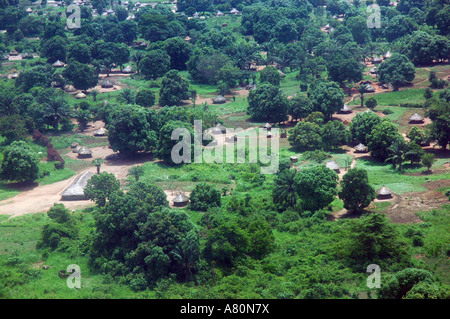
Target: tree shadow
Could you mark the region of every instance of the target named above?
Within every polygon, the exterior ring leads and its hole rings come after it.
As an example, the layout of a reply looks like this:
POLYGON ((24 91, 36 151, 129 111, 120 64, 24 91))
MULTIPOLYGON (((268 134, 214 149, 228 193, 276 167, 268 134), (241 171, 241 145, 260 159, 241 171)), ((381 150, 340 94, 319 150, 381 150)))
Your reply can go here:
POLYGON ((16 182, 5 184, 3 184, 3 187, 5 187, 9 189, 18 191, 22 192, 29 191, 40 185, 36 182, 30 181, 24 181, 22 182, 16 182))

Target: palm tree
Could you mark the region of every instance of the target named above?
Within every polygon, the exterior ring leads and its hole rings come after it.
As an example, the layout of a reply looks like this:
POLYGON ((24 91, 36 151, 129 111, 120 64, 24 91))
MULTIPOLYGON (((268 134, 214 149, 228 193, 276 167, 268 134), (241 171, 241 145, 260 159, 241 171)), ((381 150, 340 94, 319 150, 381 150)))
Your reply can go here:
POLYGON ((141 61, 145 56, 145 54, 141 51, 137 50, 132 54, 131 58, 136 64, 136 70, 139 75, 140 72, 140 68, 139 66, 141 61))
POLYGON ((133 175, 135 178, 136 182, 139 181, 140 176, 143 176, 144 174, 144 168, 143 170, 142 166, 134 166, 130 168, 129 171, 128 175, 133 175))
POLYGON ((345 85, 348 90, 348 96, 351 96, 351 91, 355 85, 353 82, 347 82, 345 85))
POLYGON ((49 98, 45 104, 44 117, 48 118, 54 127, 55 131, 58 131, 58 126, 61 119, 66 117, 70 114, 69 107, 64 96, 57 95, 49 98))
POLYGON ((360 94, 361 104, 361 108, 365 107, 364 106, 364 93, 368 92, 367 91, 367 86, 366 84, 362 84, 362 85, 357 86, 357 89, 360 94))
POLYGON ((397 164, 398 164, 400 172, 402 169, 402 165, 406 151, 406 144, 403 138, 404 137, 400 137, 396 139, 388 149, 390 156, 385 160, 388 161, 392 161, 394 169, 396 168, 397 164))
POLYGON ((97 174, 100 174, 100 170, 101 166, 104 162, 104 159, 100 158, 96 158, 98 159, 95 159, 91 162, 96 166, 97 170, 97 174))
POLYGON ((128 104, 135 104, 136 94, 136 92, 135 91, 128 88, 124 88, 126 89, 121 90, 117 98, 119 101, 128 104))
POLYGON ((292 207, 297 203, 297 194, 295 188, 295 183, 296 169, 287 169, 278 175, 275 181, 275 185, 273 191, 273 201, 276 203, 285 203, 292 207))
POLYGON ((78 121, 80 130, 83 132, 87 125, 87 124, 92 118, 91 112, 88 110, 83 109, 79 108, 81 109, 76 109, 73 113, 74 118, 78 121))

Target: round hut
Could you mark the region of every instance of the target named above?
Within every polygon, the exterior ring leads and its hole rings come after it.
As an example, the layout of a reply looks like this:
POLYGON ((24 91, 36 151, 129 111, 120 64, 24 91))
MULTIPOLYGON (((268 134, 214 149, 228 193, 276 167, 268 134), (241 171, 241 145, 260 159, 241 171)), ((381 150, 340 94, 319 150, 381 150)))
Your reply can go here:
POLYGON ((375 92, 375 88, 370 84, 367 84, 366 86, 366 90, 364 90, 368 93, 370 93, 375 92))
POLYGON ((129 74, 133 73, 131 66, 130 67, 129 65, 125 67, 122 72, 125 73, 129 74))
POLYGON ((77 90, 73 85, 67 85, 64 87, 64 91, 69 93, 74 92, 78 91, 77 90))
POLYGON ((382 58, 380 57, 376 57, 374 58, 373 59, 373 64, 378 64, 382 62, 382 58))
POLYGON ((262 127, 268 131, 270 131, 272 126, 268 123, 267 123, 262 127))
POLYGON ((74 96, 76 97, 74 98, 78 99, 82 99, 86 98, 86 94, 82 93, 84 92, 80 92, 74 96))
POLYGON ((383 187, 377 190, 376 192, 378 196, 377 195, 377 199, 383 200, 384 199, 388 199, 392 198, 392 191, 386 187, 384 185, 383 187))
POLYGON ((383 58, 386 59, 390 58, 392 55, 393 54, 389 51, 388 51, 384 54, 383 58))
POLYGON ((226 134, 226 126, 225 128, 222 124, 218 123, 212 130, 212 134, 226 134))
POLYGON ((94 131, 94 136, 104 136, 106 135, 106 131, 103 127, 99 129, 94 131))
POLYGON ((87 148, 87 147, 84 146, 82 147, 78 150, 78 158, 91 158, 92 156, 92 151, 87 148))
POLYGON ((367 153, 368 151, 368 147, 361 143, 359 144, 355 147, 355 153, 367 153))
POLYGON ((213 100, 213 104, 221 104, 226 103, 226 98, 224 96, 220 95, 216 96, 213 100))
POLYGON ((183 207, 187 205, 189 201, 189 197, 184 195, 180 193, 179 194, 179 195, 174 198, 173 201, 173 206, 176 207, 183 207))
POLYGON ((291 162, 294 163, 298 162, 298 157, 296 156, 291 156, 290 159, 291 162))
POLYGON ((409 123, 414 124, 420 124, 424 123, 424 118, 418 114, 416 113, 410 117, 409 122, 409 123))
POLYGON ((110 80, 106 79, 101 83, 101 87, 104 88, 112 88, 114 87, 113 83, 110 80))
POLYGON ((333 161, 329 161, 326 163, 326 167, 327 167, 332 170, 333 170, 337 173, 340 173, 340 167, 337 162, 336 162, 332 160, 333 161))
POLYGON ((348 107, 348 105, 344 104, 343 108, 341 110, 340 109, 338 113, 341 114, 348 114, 353 112, 351 108, 348 107))
POLYGON ((56 61, 52 64, 53 67, 58 68, 64 67, 65 65, 62 61, 58 60, 56 61))
POLYGON ((372 74, 377 74, 378 70, 378 68, 376 66, 372 68, 368 71, 372 74))
POLYGON ((18 56, 19 55, 18 51, 17 51, 14 49, 10 51, 9 55, 12 56, 18 56))

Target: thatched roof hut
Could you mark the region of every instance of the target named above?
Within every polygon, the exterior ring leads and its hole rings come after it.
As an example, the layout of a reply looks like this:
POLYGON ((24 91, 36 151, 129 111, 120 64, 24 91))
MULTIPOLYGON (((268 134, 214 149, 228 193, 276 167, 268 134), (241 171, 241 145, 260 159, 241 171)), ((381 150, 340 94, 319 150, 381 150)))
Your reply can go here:
POLYGON ((106 135, 106 131, 103 127, 99 129, 94 131, 94 136, 104 136, 106 135))
POLYGON ((86 98, 86 94, 82 93, 84 92, 80 92, 74 96, 76 97, 74 98, 78 99, 82 99, 86 98))
POLYGON ((230 10, 230 14, 239 14, 239 11, 237 9, 233 8, 234 9, 230 10))
POLYGON ((73 142, 70 147, 70 148, 74 149, 78 147, 79 145, 79 143, 77 142, 73 142))
POLYGON ((364 153, 368 152, 368 147, 361 143, 359 144, 355 147, 355 152, 358 153, 364 153))
POLYGON ((92 151, 87 148, 87 147, 84 146, 82 147, 78 150, 78 158, 88 158, 92 157, 92 151))
POLYGON ((226 103, 226 98, 224 96, 220 95, 216 96, 213 100, 213 104, 221 104, 226 103))
POLYGON ((387 199, 392 198, 392 191, 386 187, 384 185, 383 187, 377 190, 376 192, 378 196, 376 197, 379 199, 387 199))
POLYGON ((291 156, 290 159, 291 162, 294 163, 298 162, 298 157, 296 156, 291 156))
POLYGON ((376 74, 378 72, 378 68, 376 66, 372 68, 368 71, 372 74, 376 74))
POLYGON ((113 88, 114 85, 113 84, 110 80, 106 79, 101 83, 101 87, 104 88, 113 88))
POLYGON ((62 61, 58 60, 56 61, 52 64, 53 67, 58 68, 64 67, 65 65, 62 61))
POLYGON ((224 16, 224 13, 220 11, 219 11, 214 15, 219 16, 224 16))
POLYGON ((409 122, 409 123, 413 123, 414 125, 414 123, 418 124, 420 123, 424 123, 424 118, 418 114, 416 113, 410 117, 409 122))
POLYGON ((212 134, 226 134, 226 127, 219 123, 213 128, 212 129, 212 134))
POLYGON ((370 92, 374 92, 376 91, 374 87, 370 84, 367 84, 365 90, 367 92, 372 93, 370 92))
POLYGON ((262 127, 268 131, 270 131, 272 127, 269 123, 267 123, 262 127))
POLYGON ((193 14, 193 18, 200 18, 200 14, 199 16, 198 12, 196 12, 193 14))
POLYGON ((22 59, 32 59, 34 58, 32 53, 26 52, 22 54, 22 59))
POLYGON ((386 59, 390 58, 392 55, 393 54, 389 51, 388 51, 384 54, 383 58, 386 59))
POLYGON ((178 207, 182 207, 187 205, 189 201, 189 197, 185 195, 180 193, 180 194, 173 199, 173 206, 178 207))
POLYGON ((343 108, 341 110, 340 109, 338 113, 343 114, 348 114, 353 112, 351 108, 348 107, 348 105, 344 104, 343 108))
POLYGON ((128 74, 133 73, 131 66, 129 66, 129 65, 125 67, 122 71, 123 73, 127 73, 128 74))
POLYGON ((326 162, 326 167, 327 167, 332 170, 333 170, 337 173, 341 172, 340 171, 340 167, 337 162, 336 162, 333 160, 326 162))
POLYGON ((27 14, 28 13, 32 13, 33 11, 30 7, 26 9, 27 14))
POLYGON ((12 56, 17 56, 20 54, 14 49, 10 51, 9 55, 12 56))
POLYGON ((382 58, 380 57, 375 57, 374 59, 373 57, 373 62, 374 64, 378 64, 382 62, 382 58))
POLYGON ((65 189, 61 195, 61 200, 67 200, 71 201, 76 200, 87 200, 87 199, 84 193, 84 188, 86 187, 87 183, 89 180, 94 174, 91 172, 86 172, 80 176, 66 189, 65 189))
POLYGON ((75 92, 78 90, 72 85, 67 85, 64 87, 64 91, 71 93, 69 92, 75 92))

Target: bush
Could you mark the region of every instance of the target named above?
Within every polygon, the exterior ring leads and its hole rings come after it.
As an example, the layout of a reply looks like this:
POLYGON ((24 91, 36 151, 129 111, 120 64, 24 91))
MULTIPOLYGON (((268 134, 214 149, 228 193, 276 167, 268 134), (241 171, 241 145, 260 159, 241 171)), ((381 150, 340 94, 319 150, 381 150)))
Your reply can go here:
POLYGON ((198 184, 192 192, 190 198, 190 209, 198 211, 207 211, 211 207, 221 207, 221 196, 220 191, 216 189, 212 186, 205 183, 200 183, 202 184, 198 184))

